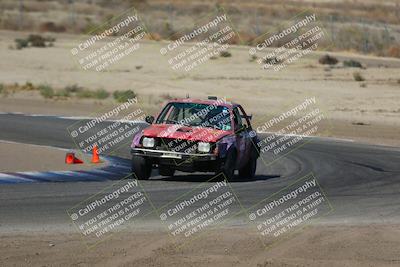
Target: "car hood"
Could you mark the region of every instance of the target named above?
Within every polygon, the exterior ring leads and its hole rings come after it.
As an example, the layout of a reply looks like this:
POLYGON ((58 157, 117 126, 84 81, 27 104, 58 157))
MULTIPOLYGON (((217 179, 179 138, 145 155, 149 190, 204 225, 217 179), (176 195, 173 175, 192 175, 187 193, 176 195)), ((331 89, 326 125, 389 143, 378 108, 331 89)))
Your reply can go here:
POLYGON ((190 127, 181 125, 173 124, 154 124, 143 130, 143 135, 149 137, 169 138, 174 139, 189 140, 193 141, 216 142, 221 138, 231 133, 230 131, 226 131, 205 127, 190 127))

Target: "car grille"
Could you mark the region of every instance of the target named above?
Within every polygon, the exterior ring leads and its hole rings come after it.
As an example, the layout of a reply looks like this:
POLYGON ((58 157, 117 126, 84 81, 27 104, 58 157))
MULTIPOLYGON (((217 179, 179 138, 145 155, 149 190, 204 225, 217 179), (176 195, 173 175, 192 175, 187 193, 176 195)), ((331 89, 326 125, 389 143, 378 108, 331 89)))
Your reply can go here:
POLYGON ((163 150, 175 152, 180 152, 189 154, 194 153, 196 153, 197 149, 197 141, 186 140, 182 140, 169 138, 159 138, 158 147, 158 149, 163 150))

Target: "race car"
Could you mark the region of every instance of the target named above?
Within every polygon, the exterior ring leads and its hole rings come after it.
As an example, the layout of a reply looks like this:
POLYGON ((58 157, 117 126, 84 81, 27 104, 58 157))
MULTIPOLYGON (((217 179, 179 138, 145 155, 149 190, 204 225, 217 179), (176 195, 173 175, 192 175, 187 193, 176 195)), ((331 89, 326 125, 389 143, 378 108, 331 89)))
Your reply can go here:
POLYGON ((255 175, 259 154, 256 146, 258 141, 256 132, 251 128, 251 116, 247 115, 241 105, 209 96, 207 100, 184 98, 171 100, 167 103, 158 115, 156 119, 152 116, 148 116, 144 119, 150 125, 134 136, 131 146, 132 162, 132 171, 137 179, 144 180, 149 179, 153 168, 158 168, 160 176, 173 176, 176 170, 186 172, 213 172, 218 175, 222 173, 227 180, 234 180, 236 169, 241 178, 251 178, 255 175))

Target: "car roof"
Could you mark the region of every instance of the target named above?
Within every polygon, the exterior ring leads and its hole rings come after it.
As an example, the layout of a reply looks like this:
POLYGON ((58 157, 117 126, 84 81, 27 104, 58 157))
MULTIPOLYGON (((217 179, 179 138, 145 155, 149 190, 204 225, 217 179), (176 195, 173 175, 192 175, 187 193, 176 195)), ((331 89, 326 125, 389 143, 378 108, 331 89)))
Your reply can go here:
POLYGON ((232 108, 238 106, 238 104, 225 100, 227 99, 221 98, 220 98, 216 100, 208 99, 207 100, 188 98, 177 98, 169 101, 168 103, 189 103, 204 104, 209 105, 224 106, 230 108, 232 108))

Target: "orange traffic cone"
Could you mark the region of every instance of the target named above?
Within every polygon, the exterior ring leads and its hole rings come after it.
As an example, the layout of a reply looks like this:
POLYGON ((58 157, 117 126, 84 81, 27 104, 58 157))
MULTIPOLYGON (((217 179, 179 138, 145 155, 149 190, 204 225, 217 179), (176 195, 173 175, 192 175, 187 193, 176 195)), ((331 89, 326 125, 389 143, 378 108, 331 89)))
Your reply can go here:
POLYGON ((65 159, 65 163, 68 164, 82 164, 83 162, 83 161, 77 158, 76 158, 74 153, 67 153, 65 159))
POLYGON ((99 163, 101 162, 99 157, 98 150, 97 146, 95 145, 93 148, 92 161, 90 162, 95 163, 99 163))

